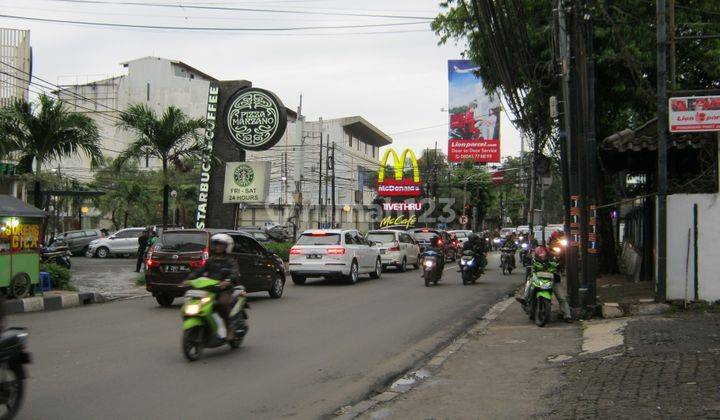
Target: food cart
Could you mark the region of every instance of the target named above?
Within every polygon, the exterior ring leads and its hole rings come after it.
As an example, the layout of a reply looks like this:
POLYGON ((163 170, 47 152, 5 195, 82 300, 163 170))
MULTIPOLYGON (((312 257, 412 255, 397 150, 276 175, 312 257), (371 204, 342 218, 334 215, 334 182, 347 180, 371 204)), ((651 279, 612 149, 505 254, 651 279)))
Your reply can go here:
POLYGON ((8 298, 22 298, 32 294, 39 281, 40 248, 41 228, 43 220, 46 216, 45 212, 9 195, 0 195, 0 288, 8 298))

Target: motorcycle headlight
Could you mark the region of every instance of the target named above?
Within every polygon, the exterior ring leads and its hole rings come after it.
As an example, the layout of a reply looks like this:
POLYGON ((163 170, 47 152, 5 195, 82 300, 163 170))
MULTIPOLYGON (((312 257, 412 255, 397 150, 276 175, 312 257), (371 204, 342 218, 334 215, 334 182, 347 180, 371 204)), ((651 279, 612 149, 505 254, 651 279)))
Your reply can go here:
POLYGON ((561 249, 560 247, 556 246, 554 248, 553 246, 553 251, 556 253, 560 253, 561 249))
POLYGON ((184 314, 187 316, 194 316, 198 314, 199 314, 201 306, 199 303, 192 303, 194 304, 189 304, 184 307, 184 314))
POLYGON ((434 264, 435 263, 431 260, 427 260, 424 262, 424 266, 428 268, 432 267, 434 264))
POLYGON ((464 265, 466 264, 465 260, 462 260, 462 258, 459 262, 460 265, 464 265))
POLYGON ((500 243, 500 239, 498 238, 496 238, 492 240, 494 241, 492 242, 496 243, 500 243))
POLYGON ((524 249, 527 249, 528 248, 528 244, 526 243, 524 243, 520 246, 524 249))
POLYGON ((561 239, 560 242, 561 246, 566 247, 568 244, 568 240, 566 239, 561 239))

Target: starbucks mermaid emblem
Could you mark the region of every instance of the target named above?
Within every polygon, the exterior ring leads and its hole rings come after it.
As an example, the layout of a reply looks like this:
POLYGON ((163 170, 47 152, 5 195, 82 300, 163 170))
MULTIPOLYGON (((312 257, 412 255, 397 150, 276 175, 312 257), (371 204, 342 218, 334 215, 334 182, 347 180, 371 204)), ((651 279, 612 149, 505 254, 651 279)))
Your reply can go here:
POLYGON ((236 184, 241 187, 247 187, 251 185, 253 181, 255 176, 253 168, 247 165, 241 164, 235 170, 233 174, 233 178, 236 184))

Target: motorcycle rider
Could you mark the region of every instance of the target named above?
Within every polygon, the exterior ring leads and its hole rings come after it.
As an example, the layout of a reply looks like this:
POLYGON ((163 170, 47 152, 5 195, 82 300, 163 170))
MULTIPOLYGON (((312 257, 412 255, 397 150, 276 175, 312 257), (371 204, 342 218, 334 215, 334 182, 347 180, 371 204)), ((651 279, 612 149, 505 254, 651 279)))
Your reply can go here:
POLYGON ((487 263, 485 252, 486 254, 486 241, 475 233, 472 233, 464 244, 462 250, 465 251, 472 251, 478 259, 479 267, 480 273, 484 273, 484 268, 487 263))
POLYGON ((232 251, 234 244, 233 240, 228 234, 218 233, 211 236, 209 251, 209 258, 203 266, 191 272, 188 277, 188 281, 194 279, 201 277, 207 277, 221 282, 216 288, 216 301, 214 309, 223 320, 225 324, 227 332, 226 341, 233 341, 235 334, 234 329, 230 327, 229 319, 231 307, 230 307, 232 296, 232 286, 240 284, 239 267, 235 259, 229 256, 232 251))
MULTIPOLYGON (((561 278, 559 273, 555 273, 554 277, 555 287, 553 287, 553 294, 557 300, 564 319, 567 322, 572 322, 572 314, 567 299, 566 290, 560 286, 561 278)), ((538 246, 536 250, 534 259, 535 263, 539 263, 544 267, 548 267, 551 260, 550 252, 543 246, 538 246)), ((525 306, 530 298, 531 286, 531 278, 529 275, 525 287, 524 292, 522 297, 516 297, 516 300, 525 306)))
POLYGON ((438 268, 441 274, 444 270, 445 256, 445 251, 440 238, 438 235, 431 237, 430 244, 425 252, 432 251, 436 252, 440 255, 438 259, 438 268))
POLYGON ((505 252, 510 254, 510 258, 511 268, 514 269, 516 268, 515 255, 517 249, 517 245, 515 239, 515 233, 511 233, 507 235, 505 241, 502 246, 501 252, 505 252))

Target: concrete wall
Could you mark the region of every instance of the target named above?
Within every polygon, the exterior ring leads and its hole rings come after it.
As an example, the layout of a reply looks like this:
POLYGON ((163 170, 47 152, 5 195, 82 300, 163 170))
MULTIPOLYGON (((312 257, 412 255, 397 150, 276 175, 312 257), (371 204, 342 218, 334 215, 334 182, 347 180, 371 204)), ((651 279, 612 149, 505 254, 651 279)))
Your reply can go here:
POLYGON ((698 299, 708 301, 720 300, 720 276, 717 263, 720 259, 720 247, 716 246, 720 235, 720 194, 677 194, 667 196, 667 298, 671 300, 683 300, 686 296, 690 300, 694 300, 694 264, 697 263, 698 273, 698 299), (696 203, 698 207, 698 256, 696 263, 694 259, 693 230, 693 207, 696 203), (688 231, 690 231, 690 243, 688 249, 688 231), (686 267, 688 272, 686 285, 686 267), (689 260, 686 259, 689 251, 689 260))

